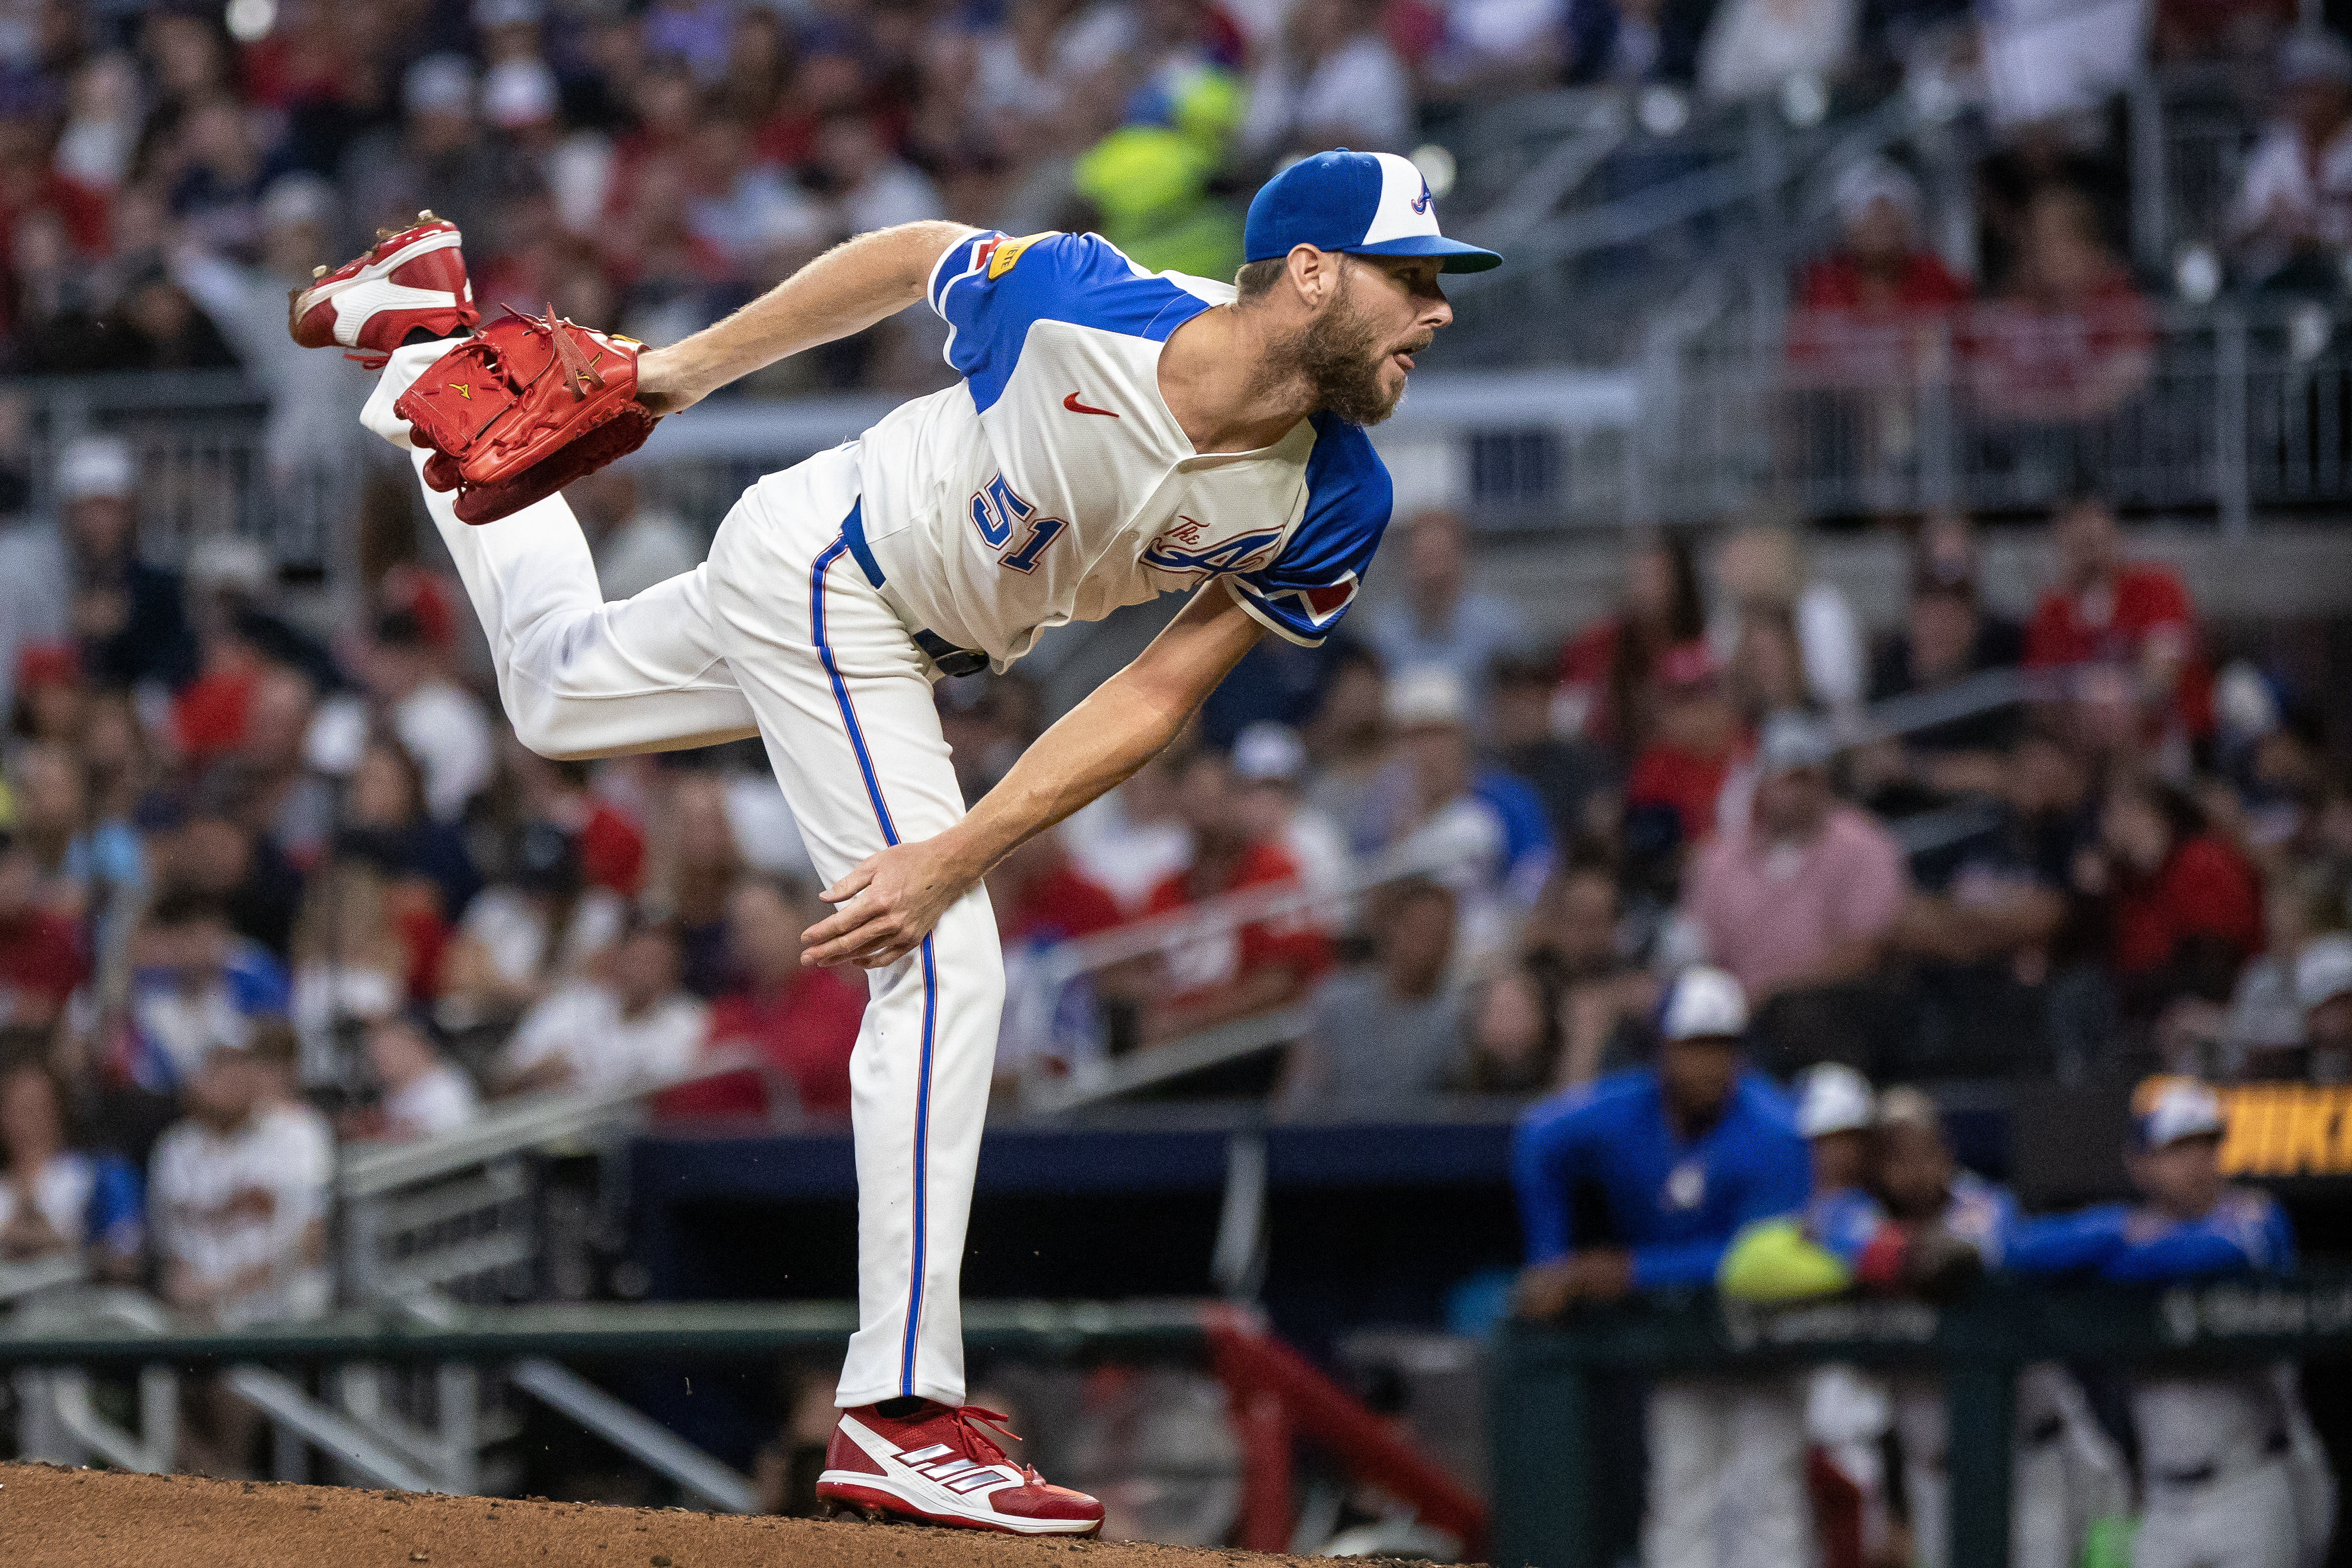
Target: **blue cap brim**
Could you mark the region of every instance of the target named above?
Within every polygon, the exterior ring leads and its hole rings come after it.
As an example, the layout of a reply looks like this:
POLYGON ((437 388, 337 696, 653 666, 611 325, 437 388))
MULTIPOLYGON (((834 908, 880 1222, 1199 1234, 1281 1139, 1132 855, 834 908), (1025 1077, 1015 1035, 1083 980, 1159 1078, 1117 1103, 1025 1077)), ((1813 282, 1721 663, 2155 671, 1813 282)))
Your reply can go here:
POLYGON ((1347 253, 1359 255, 1444 257, 1441 271, 1451 273, 1478 272, 1499 267, 1504 259, 1499 254, 1439 235, 1420 235, 1379 243, 1347 246, 1347 253))

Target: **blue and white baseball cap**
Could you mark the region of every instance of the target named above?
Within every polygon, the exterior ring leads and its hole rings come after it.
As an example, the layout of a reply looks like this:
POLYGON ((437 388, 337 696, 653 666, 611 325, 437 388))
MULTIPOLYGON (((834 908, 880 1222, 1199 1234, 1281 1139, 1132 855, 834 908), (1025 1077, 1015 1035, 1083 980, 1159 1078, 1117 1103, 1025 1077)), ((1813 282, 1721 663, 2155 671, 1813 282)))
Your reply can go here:
POLYGON ((1738 979, 1723 969, 1702 965, 1685 969, 1674 981, 1667 993, 1659 1017, 1659 1033, 1665 1040, 1734 1040, 1745 1033, 1750 1018, 1744 990, 1738 979))
POLYGON ((2226 1130, 2227 1112, 2212 1087, 2196 1079, 2160 1074, 2143 1081, 2134 1091, 2134 1134, 2140 1147, 2156 1150, 2186 1137, 2220 1135, 2226 1130))
POLYGON ((1876 1098, 1867 1079, 1853 1068, 1839 1062, 1824 1061, 1800 1071, 1792 1084, 1797 1098, 1796 1124, 1801 1136, 1810 1139, 1844 1132, 1864 1131, 1873 1126, 1877 1113, 1876 1098))
POLYGON ((1432 194, 1424 177, 1410 161, 1395 154, 1360 152, 1342 148, 1301 160, 1268 181, 1251 202, 1244 230, 1245 260, 1253 262, 1285 256, 1298 245, 1358 255, 1443 257, 1443 272, 1475 272, 1501 265, 1499 254, 1444 237, 1440 232, 1432 194))

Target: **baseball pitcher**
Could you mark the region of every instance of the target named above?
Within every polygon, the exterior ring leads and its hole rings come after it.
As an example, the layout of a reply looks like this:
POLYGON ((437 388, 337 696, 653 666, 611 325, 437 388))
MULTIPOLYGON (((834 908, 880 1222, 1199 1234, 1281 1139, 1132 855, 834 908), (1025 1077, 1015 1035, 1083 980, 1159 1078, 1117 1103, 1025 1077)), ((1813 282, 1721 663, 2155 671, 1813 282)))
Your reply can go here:
POLYGON ((833 1506, 1034 1535, 1098 1531, 1100 1503, 1007 1463, 985 1412, 964 1406, 959 1270, 1004 985, 982 875, 1013 847, 1114 787, 1158 751, 1261 634, 1318 643, 1351 604, 1390 517, 1391 484, 1363 430, 1395 407, 1417 354, 1451 319, 1439 274, 1497 266, 1498 256, 1442 236, 1427 184, 1405 159, 1338 150, 1296 163, 1261 189, 1245 220, 1246 265, 1234 284, 1143 271, 1099 236, 1053 233, 1017 237, 926 221, 849 240, 733 316, 671 347, 649 350, 550 319, 478 323, 454 225, 428 215, 292 298, 296 339, 386 361, 363 422, 415 455, 429 507, 489 638, 505 711, 534 751, 572 759, 687 747, 758 734, 822 874, 833 915, 805 933, 805 961, 866 968, 871 996, 851 1065, 859 1198, 860 1318, 837 1391, 840 1418, 818 1491, 833 1506), (652 424, 750 371, 873 325, 919 301, 946 319, 956 386, 903 405, 856 439, 752 485, 723 520, 704 565, 623 602, 606 604, 560 483, 630 448, 652 424), (1178 590, 1192 601, 1145 652, 1052 727, 981 802, 961 800, 929 688, 939 675, 1009 666, 1047 629, 1178 590))

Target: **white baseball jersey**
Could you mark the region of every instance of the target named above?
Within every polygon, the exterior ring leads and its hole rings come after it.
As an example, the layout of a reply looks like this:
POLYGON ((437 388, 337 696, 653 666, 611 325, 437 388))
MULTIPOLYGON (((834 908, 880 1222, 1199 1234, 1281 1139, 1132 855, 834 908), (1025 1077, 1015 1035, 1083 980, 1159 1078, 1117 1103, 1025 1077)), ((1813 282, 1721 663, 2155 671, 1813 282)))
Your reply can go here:
POLYGON ((332 1166, 332 1136, 320 1117, 308 1107, 277 1106, 263 1109, 239 1129, 222 1134, 192 1119, 166 1131, 150 1159, 150 1196, 158 1249, 167 1259, 185 1264, 201 1282, 217 1286, 258 1265, 269 1265, 277 1271, 273 1283, 223 1302, 219 1315, 224 1322, 252 1322, 311 1311, 324 1276, 299 1260, 302 1234, 310 1222, 325 1218, 332 1166))
POLYGON ((1171 273, 1148 274, 1099 235, 1049 233, 1015 239, 992 231, 949 248, 933 271, 927 298, 952 329, 945 354, 963 383, 902 406, 867 431, 858 444, 863 535, 893 594, 926 630, 1005 664, 1027 652, 1040 631, 1222 577, 1249 613, 1294 643, 1318 643, 1351 601, 1391 514, 1391 480, 1361 428, 1325 413, 1304 419, 1272 446, 1238 454, 1199 454, 1159 392, 1160 350, 1177 327, 1235 296, 1231 285, 1171 273))

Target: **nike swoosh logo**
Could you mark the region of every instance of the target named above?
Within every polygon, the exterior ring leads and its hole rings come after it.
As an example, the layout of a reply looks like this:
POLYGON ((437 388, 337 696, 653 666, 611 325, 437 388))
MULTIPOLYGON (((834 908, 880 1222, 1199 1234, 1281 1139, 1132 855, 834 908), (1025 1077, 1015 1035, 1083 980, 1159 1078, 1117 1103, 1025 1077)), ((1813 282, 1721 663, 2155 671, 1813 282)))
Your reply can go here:
POLYGON ((1077 413, 1104 415, 1115 418, 1121 417, 1116 411, 1090 406, 1079 402, 1075 391, 1066 396, 1063 405, 1066 411, 1077 413))

